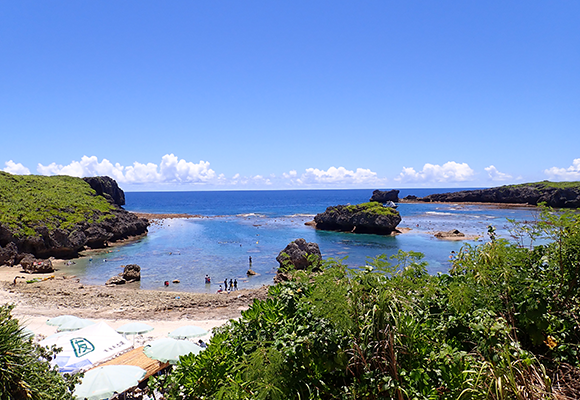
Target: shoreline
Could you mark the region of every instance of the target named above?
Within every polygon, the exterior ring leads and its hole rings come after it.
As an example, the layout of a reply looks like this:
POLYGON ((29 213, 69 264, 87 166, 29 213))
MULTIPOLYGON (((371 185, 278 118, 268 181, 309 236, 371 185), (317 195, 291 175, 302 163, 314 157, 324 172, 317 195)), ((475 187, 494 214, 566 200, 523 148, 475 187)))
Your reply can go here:
MULTIPOLYGON (((54 333, 56 328, 45 324, 46 320, 61 315, 72 315, 97 322, 104 321, 115 328, 127 322, 140 321, 155 327, 155 331, 147 334, 148 339, 166 336, 169 331, 184 325, 197 325, 209 331, 214 327, 223 325, 230 320, 239 318, 242 311, 248 309, 255 299, 266 299, 268 287, 264 286, 256 289, 244 289, 228 293, 212 294, 140 289, 137 283, 116 287, 83 284, 74 276, 51 274, 27 274, 22 272, 20 268, 3 266, 0 269, 0 303, 15 305, 11 314, 38 335, 47 336, 54 333), (25 283, 32 278, 41 279, 37 282, 25 283)), ((210 334, 200 339, 208 339, 210 334)))

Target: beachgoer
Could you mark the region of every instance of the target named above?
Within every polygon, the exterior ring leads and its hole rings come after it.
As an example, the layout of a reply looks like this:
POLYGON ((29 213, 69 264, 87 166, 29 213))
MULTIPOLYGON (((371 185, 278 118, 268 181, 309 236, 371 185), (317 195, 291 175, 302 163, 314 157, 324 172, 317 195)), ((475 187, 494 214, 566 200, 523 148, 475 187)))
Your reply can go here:
POLYGON ((206 284, 210 284, 211 282, 211 277, 210 279, 209 275, 206 274, 205 277, 205 282, 206 284))
POLYGON ((227 281, 227 277, 224 281, 224 290, 227 290, 228 286, 227 281))
POLYGON ((169 281, 165 281, 164 284, 165 287, 168 287, 169 285, 169 281))
POLYGON ((253 257, 249 256, 249 263, 251 269, 252 263, 252 258, 253 257))
POLYGON ((237 281, 235 278, 233 283, 234 285, 234 290, 237 290, 237 281))
POLYGON ((207 348, 207 344, 202 340, 201 339, 198 341, 198 345, 202 348, 207 348))
POLYGON ((232 291, 233 289, 233 281, 234 280, 230 279, 229 284, 229 290, 232 291))
POLYGON ((218 293, 224 292, 223 291, 222 286, 220 283, 219 288, 217 292, 218 293))

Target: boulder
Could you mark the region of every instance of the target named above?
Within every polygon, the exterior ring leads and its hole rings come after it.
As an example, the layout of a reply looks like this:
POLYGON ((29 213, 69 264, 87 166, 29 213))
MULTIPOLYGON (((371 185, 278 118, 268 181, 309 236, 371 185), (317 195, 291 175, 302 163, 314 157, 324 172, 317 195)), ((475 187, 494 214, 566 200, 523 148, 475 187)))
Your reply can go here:
POLYGON ((51 260, 50 259, 42 260, 38 260, 31 254, 25 254, 23 258, 20 260, 20 264, 23 270, 28 273, 50 273, 54 271, 51 260))
POLYGON ((401 217, 398 211, 392 208, 386 207, 377 202, 370 202, 357 205, 340 205, 327 208, 325 212, 316 215, 314 219, 317 229, 325 230, 342 231, 357 233, 390 234, 396 231, 396 227, 401 221, 401 217))
POLYGON ((398 193, 399 195, 399 190, 392 190, 386 191, 374 190, 371 197, 369 201, 373 202, 386 203, 390 201, 391 202, 398 202, 399 200, 398 193))
POLYGON ((105 284, 106 285, 119 285, 124 284, 127 282, 122 276, 118 275, 110 278, 105 284))
POLYGON ((136 281, 140 281, 140 266, 135 264, 129 264, 124 267, 124 270, 122 274, 120 274, 124 280, 125 279, 128 282, 136 281))

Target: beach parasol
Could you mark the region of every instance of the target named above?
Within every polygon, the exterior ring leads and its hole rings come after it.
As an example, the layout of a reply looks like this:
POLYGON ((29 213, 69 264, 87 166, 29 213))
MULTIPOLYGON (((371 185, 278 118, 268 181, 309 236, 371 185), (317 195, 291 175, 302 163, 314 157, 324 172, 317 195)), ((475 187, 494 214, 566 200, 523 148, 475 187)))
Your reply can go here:
POLYGON ((64 315, 56 317, 50 319, 46 321, 47 325, 55 326, 59 326, 70 321, 72 321, 80 319, 81 318, 71 315, 64 315))
POLYGON ((186 325, 188 326, 183 326, 176 329, 168 334, 169 337, 177 339, 186 339, 196 337, 204 336, 208 334, 208 331, 200 327, 195 326, 191 325, 186 325))
POLYGON ((76 320, 71 320, 58 326, 57 331, 61 332, 62 331, 73 331, 81 329, 87 327, 87 326, 95 324, 95 322, 90 320, 86 319, 77 318, 76 320))
POLYGON ((116 393, 121 393, 132 387, 137 386, 139 382, 145 376, 146 371, 140 367, 127 365, 110 365, 95 368, 86 372, 80 383, 76 385, 74 393, 75 398, 93 400, 108 399, 116 393))
POLYGON ((191 342, 183 340, 178 340, 170 338, 163 338, 153 341, 145 346, 143 352, 148 357, 163 362, 168 362, 172 364, 176 364, 181 356, 187 355, 191 353, 195 354, 199 354, 203 349, 199 346, 191 342))
POLYGON ((135 336, 141 334, 146 333, 151 331, 155 328, 144 323, 136 322, 131 323, 127 323, 116 329, 117 332, 124 335, 126 338, 126 335, 133 335, 133 348, 135 343, 135 336))

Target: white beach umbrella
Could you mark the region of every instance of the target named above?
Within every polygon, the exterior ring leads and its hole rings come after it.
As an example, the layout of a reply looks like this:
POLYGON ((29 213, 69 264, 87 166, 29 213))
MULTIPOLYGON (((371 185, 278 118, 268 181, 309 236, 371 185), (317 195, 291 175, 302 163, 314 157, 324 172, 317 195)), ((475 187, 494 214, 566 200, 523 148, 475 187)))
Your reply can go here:
POLYGON ((167 362, 174 364, 178 362, 180 357, 191 353, 195 354, 199 354, 203 349, 199 346, 189 341, 172 339, 173 338, 163 338, 153 341, 145 346, 143 352, 148 357, 163 362, 167 362))
POLYGON ((59 326, 65 323, 72 321, 81 319, 81 318, 71 315, 64 315, 56 317, 50 319, 46 321, 47 325, 55 326, 59 326))
POLYGON ((127 365, 111 365, 94 368, 85 373, 80 384, 76 385, 74 393, 75 398, 80 399, 96 400, 107 399, 117 393, 121 393, 132 387, 137 386, 139 382, 145 376, 146 371, 140 367, 127 365))
POLYGON ((155 328, 151 326, 144 323, 136 322, 131 323, 127 323, 116 329, 117 332, 123 334, 128 335, 126 334, 134 335, 146 333, 151 331, 155 328))
POLYGON ((177 339, 184 339, 203 336, 207 335, 208 331, 200 327, 195 326, 191 325, 186 325, 188 326, 183 326, 176 329, 168 334, 169 337, 177 339))
POLYGON ((62 331, 73 331, 81 329, 87 327, 87 326, 95 324, 95 322, 87 319, 82 319, 78 318, 75 320, 71 320, 58 326, 57 331, 61 332, 62 331))
POLYGON ((151 326, 144 323, 136 322, 131 323, 127 323, 116 329, 117 332, 124 335, 126 338, 126 335, 133 335, 133 348, 135 343, 135 336, 141 334, 146 333, 151 331, 155 328, 151 326))

